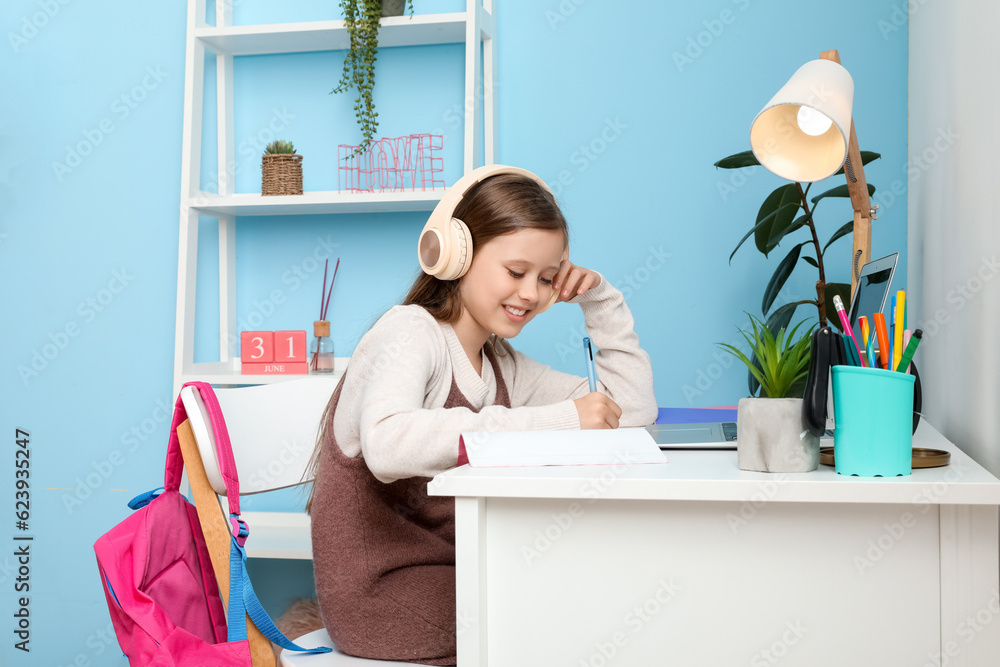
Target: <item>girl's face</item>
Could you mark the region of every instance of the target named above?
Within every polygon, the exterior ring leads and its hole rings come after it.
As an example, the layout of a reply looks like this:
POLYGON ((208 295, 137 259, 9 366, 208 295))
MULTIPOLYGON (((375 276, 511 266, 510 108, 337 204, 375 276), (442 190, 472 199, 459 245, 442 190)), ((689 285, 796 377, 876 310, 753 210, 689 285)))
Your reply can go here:
POLYGON ((459 284, 464 309, 460 321, 463 330, 482 338, 483 344, 491 333, 504 338, 514 338, 526 323, 548 302, 553 292, 552 281, 558 271, 566 246, 565 236, 558 230, 525 229, 495 238, 474 250, 472 265, 459 284))

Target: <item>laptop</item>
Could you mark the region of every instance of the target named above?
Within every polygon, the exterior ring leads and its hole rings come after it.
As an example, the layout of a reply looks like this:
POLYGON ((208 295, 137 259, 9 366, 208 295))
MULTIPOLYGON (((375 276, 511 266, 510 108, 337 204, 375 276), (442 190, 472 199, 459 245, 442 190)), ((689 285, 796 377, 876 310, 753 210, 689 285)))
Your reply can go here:
POLYGON ((715 422, 710 423, 655 424, 645 427, 661 450, 668 449, 736 449, 736 422, 715 422))
MULTIPOLYGON (((656 424, 646 427, 661 450, 668 449, 735 449, 737 444, 737 428, 734 422, 656 424)), ((881 312, 884 308, 890 289, 899 253, 894 254, 869 262, 861 270, 849 313, 849 321, 854 328, 859 345, 863 345, 858 319, 861 314, 870 318, 873 312, 881 312)), ((833 427, 832 392, 830 392, 829 418, 824 439, 833 437, 833 427)), ((836 317, 836 313, 828 313, 828 318, 836 317)))

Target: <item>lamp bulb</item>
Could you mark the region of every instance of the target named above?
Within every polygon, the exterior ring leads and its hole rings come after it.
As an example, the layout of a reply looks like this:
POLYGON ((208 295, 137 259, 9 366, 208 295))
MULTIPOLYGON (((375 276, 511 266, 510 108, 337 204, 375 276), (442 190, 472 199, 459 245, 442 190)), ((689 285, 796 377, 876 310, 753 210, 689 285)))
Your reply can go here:
POLYGON ((826 132, 832 125, 832 121, 829 117, 810 107, 804 106, 800 106, 797 116, 797 121, 800 128, 804 133, 813 136, 819 136, 826 132))

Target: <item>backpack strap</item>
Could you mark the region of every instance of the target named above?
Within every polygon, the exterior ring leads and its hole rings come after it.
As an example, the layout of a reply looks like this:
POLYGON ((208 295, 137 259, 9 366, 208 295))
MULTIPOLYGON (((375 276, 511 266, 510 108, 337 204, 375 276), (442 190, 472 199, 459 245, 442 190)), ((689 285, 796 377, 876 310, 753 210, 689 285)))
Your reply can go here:
MULTIPOLYGON (((192 386, 199 392, 208 414, 215 440, 220 472, 226 487, 231 531, 230 576, 230 589, 227 621, 229 641, 239 641, 247 639, 246 619, 248 612, 254 623, 269 640, 283 648, 310 653, 328 653, 333 649, 326 647, 305 649, 288 640, 275 625, 260 603, 252 587, 246 567, 246 555, 244 546, 249 533, 249 527, 240 515, 238 474, 226 423, 217 398, 210 384, 203 382, 188 382, 181 387, 192 386)), ((165 467, 164 489, 178 491, 184 467, 177 427, 187 419, 187 413, 180 396, 178 396, 172 422, 165 467)))
POLYGON ((229 641, 246 639, 246 619, 248 615, 254 624, 266 638, 281 648, 311 654, 326 653, 333 652, 331 647, 303 648, 287 638, 275 624, 261 604, 254 590, 246 568, 246 555, 244 547, 233 537, 231 545, 230 567, 231 579, 229 617, 229 641), (235 597, 234 591, 240 591, 240 598, 235 597), (239 583, 235 581, 237 575, 242 579, 239 583))
MULTIPOLYGON (((187 382, 182 387, 193 386, 200 394, 207 411, 215 439, 219 466, 226 488, 232 534, 240 539, 241 546, 245 542, 248 531, 246 524, 240 519, 239 490, 239 481, 230 439, 223 415, 216 396, 210 384, 203 382, 187 382)), ((166 490, 179 490, 183 472, 183 462, 177 428, 188 417, 180 395, 178 395, 173 416, 166 460, 164 486, 166 490)))

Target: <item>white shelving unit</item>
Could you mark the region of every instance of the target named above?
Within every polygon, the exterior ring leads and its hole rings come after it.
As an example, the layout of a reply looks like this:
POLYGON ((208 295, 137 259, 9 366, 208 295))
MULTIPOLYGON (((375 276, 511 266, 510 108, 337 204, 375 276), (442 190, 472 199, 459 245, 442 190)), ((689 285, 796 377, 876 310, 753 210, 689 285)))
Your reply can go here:
MULTIPOLYGON (((263 197, 259 194, 236 194, 227 166, 234 163, 233 57, 347 49, 350 42, 343 20, 233 26, 231 0, 215 0, 216 26, 207 24, 207 0, 189 0, 187 26, 177 302, 173 389, 175 396, 184 382, 198 380, 224 385, 257 384, 280 381, 298 376, 241 376, 238 357, 229 356, 229 340, 236 336, 235 237, 239 216, 281 215, 286 216, 346 213, 431 211, 445 191, 356 194, 336 192, 307 192, 300 196, 263 197), (219 219, 219 303, 220 357, 219 362, 193 363, 198 226, 200 214, 219 219), (200 189, 205 57, 210 52, 216 55, 218 193, 206 193, 200 189)), ((382 18, 379 40, 380 48, 457 43, 465 43, 464 97, 466 110, 463 159, 463 173, 480 164, 493 163, 496 149, 494 81, 496 70, 496 25, 492 0, 468 0, 465 12, 382 18)), ((342 372, 345 358, 336 364, 342 372)))
POLYGON ((257 558, 312 560, 310 517, 306 513, 283 512, 262 512, 248 511, 241 514, 251 529, 252 538, 248 540, 246 549, 248 557, 257 558))

